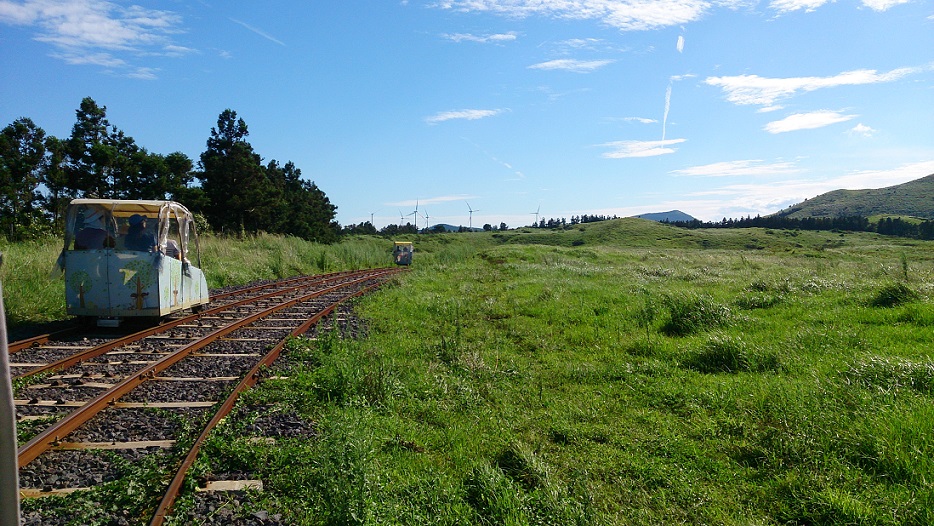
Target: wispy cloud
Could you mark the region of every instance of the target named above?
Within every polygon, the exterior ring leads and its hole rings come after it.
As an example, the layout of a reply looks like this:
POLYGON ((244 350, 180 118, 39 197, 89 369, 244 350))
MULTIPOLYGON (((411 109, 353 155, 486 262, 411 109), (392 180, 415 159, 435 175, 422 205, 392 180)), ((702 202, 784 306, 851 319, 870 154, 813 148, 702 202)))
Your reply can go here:
POLYGON ((882 73, 867 69, 849 71, 828 77, 809 77, 775 78, 761 77, 757 75, 748 75, 717 77, 708 77, 704 82, 708 85, 721 88, 725 94, 728 101, 738 105, 752 105, 773 106, 777 101, 791 97, 799 93, 815 91, 821 89, 852 85, 876 84, 895 81, 909 75, 923 70, 925 68, 905 67, 882 73))
MULTIPOLYGON (((811 12, 828 3, 832 3, 834 0, 772 0, 769 4, 771 8, 783 13, 801 10, 811 12)), ((897 5, 908 3, 911 0, 863 0, 861 4, 876 11, 885 11, 897 5)))
POLYGON ((456 201, 462 201, 471 199, 475 199, 479 196, 472 194, 455 194, 457 195, 435 196, 437 197, 422 198, 411 200, 406 200, 395 202, 385 203, 385 206, 402 207, 409 207, 438 204, 456 201))
POLYGON ((784 162, 766 163, 761 160, 738 160, 734 161, 721 162, 675 170, 670 173, 677 175, 686 176, 709 177, 751 176, 784 175, 802 172, 793 162, 784 162))
POLYGON ((456 42, 494 43, 510 42, 517 40, 518 36, 517 32, 510 32, 506 33, 478 35, 466 33, 443 34, 442 37, 449 40, 456 42))
POLYGON ((504 111, 500 109, 491 110, 475 109, 465 109, 463 110, 456 110, 441 112, 423 119, 429 124, 436 124, 451 120, 476 120, 496 116, 504 111))
POLYGON ((658 122, 657 119, 646 118, 642 117, 626 117, 621 120, 628 122, 636 122, 642 124, 653 124, 658 122))
POLYGON ((130 56, 158 55, 177 56, 192 51, 187 48, 173 44, 169 36, 180 32, 181 16, 169 11, 146 9, 136 5, 125 7, 103 0, 27 0, 23 2, 0 0, 0 23, 35 28, 35 40, 48 43, 57 50, 50 54, 72 65, 93 65, 120 70, 132 77, 152 78, 154 70, 138 67, 129 62, 130 56), (141 76, 140 71, 150 71, 141 76))
POLYGON ((485 156, 495 163, 503 167, 515 176, 508 179, 507 180, 513 181, 526 179, 524 173, 517 169, 510 163, 500 159, 472 140, 466 137, 460 137, 465 141, 469 143, 473 146, 485 156))
POLYGON ((876 11, 885 11, 894 6, 909 3, 910 0, 863 0, 863 5, 872 9, 876 11))
POLYGON ((844 115, 838 112, 829 110, 822 110, 811 112, 794 114, 777 121, 769 122, 763 129, 770 133, 775 134, 808 129, 815 129, 850 120, 857 117, 857 115, 844 115))
POLYGON ((262 30, 254 27, 242 21, 236 19, 230 18, 229 20, 264 38, 281 46, 285 47, 287 45, 285 43, 262 30))
POLYGON ((662 124, 663 122, 662 131, 662 140, 666 139, 665 138, 666 134, 667 121, 670 109, 670 104, 672 88, 671 80, 668 85, 666 90, 664 110, 662 124))
POLYGON ((683 35, 679 35, 677 40, 676 47, 676 48, 679 53, 683 53, 684 48, 685 44, 685 39, 683 35))
MULTIPOLYGON (((439 8, 468 12, 487 12, 512 17, 546 16, 555 18, 584 20, 595 19, 622 30, 650 30, 682 24, 698 20, 714 3, 706 0, 577 0, 573 1, 563 0, 439 0, 432 5, 439 8)), ((744 0, 722 0, 715 5, 731 5, 740 3, 744 0)))
POLYGON ((724 217, 733 218, 759 214, 764 215, 774 213, 788 206, 830 191, 840 189, 857 189, 880 188, 904 183, 934 173, 934 160, 906 164, 889 170, 856 171, 821 180, 800 178, 778 181, 770 180, 759 183, 733 184, 691 194, 682 199, 661 201, 650 205, 610 210, 602 213, 629 215, 675 209, 681 210, 705 221, 717 221, 724 217))
POLYGON ((588 73, 596 70, 614 62, 614 60, 596 60, 586 61, 570 59, 557 59, 528 66, 529 69, 550 70, 563 70, 581 73, 588 73))
POLYGON ((785 207, 833 190, 842 189, 852 190, 881 188, 904 183, 934 173, 934 161, 924 161, 904 165, 888 170, 855 171, 824 180, 798 179, 760 184, 729 185, 706 195, 719 195, 724 200, 718 205, 720 209, 713 214, 713 218, 724 217, 736 217, 747 214, 765 214, 777 212, 785 207))
POLYGON ((669 139, 671 140, 651 141, 618 141, 602 144, 598 146, 610 148, 611 150, 601 155, 605 158, 617 159, 622 158, 631 158, 650 157, 674 153, 678 150, 670 147, 686 141, 686 139, 669 139))
POLYGON ((785 13, 800 10, 804 10, 807 12, 812 12, 826 3, 833 1, 831 0, 772 0, 769 4, 771 8, 776 10, 781 13, 785 13))

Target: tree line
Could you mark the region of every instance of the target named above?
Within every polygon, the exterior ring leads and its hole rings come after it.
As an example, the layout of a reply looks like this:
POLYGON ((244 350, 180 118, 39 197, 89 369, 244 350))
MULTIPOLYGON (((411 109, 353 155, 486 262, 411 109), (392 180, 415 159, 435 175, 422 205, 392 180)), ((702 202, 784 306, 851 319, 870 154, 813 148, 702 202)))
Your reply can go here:
POLYGON ((579 216, 572 216, 569 222, 566 218, 551 218, 547 220, 543 218, 539 219, 537 223, 533 221, 531 227, 536 228, 541 228, 554 229, 581 224, 605 221, 609 220, 618 219, 618 216, 594 215, 583 214, 579 216))
POLYGON ((867 217, 855 216, 825 217, 791 218, 776 215, 763 217, 759 216, 734 219, 723 218, 720 222, 703 222, 699 220, 664 222, 674 226, 691 229, 704 228, 751 228, 755 227, 776 229, 795 230, 832 230, 858 232, 873 232, 884 235, 930 240, 934 239, 934 221, 928 220, 920 222, 888 217, 872 223, 867 217))
POLYGON ((62 230, 66 206, 74 198, 169 200, 181 202, 205 220, 209 228, 216 232, 238 234, 263 231, 327 243, 337 241, 341 232, 335 219, 337 209, 315 183, 301 178, 301 170, 290 161, 282 164, 275 160, 265 162, 248 141, 248 126, 234 111, 227 109, 220 113, 197 163, 183 153, 158 154, 138 145, 134 139, 108 121, 105 108, 86 96, 76 111, 76 120, 69 137, 61 139, 47 134, 29 118, 21 117, 0 131, 0 235, 14 241, 48 235, 62 230))

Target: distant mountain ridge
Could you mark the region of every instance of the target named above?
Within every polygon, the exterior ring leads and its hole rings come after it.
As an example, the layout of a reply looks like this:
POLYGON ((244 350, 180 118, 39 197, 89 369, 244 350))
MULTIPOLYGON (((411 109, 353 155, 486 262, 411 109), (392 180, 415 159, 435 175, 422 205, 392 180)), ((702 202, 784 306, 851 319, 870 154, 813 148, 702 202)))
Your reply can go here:
POLYGON ((881 215, 909 216, 926 219, 934 219, 934 174, 905 183, 878 189, 852 190, 837 190, 825 193, 791 206, 772 215, 797 219, 817 217, 848 217, 855 216, 866 217, 881 215))
POLYGON ((673 210, 667 212, 647 213, 634 216, 633 217, 661 222, 677 222, 682 221, 687 222, 696 220, 694 217, 679 210, 673 210))

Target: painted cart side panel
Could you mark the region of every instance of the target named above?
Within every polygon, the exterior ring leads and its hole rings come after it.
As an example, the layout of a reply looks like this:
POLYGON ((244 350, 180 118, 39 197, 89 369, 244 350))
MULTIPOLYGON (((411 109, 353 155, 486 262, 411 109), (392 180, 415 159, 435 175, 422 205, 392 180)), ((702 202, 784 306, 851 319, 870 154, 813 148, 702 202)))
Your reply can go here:
POLYGON ((88 250, 84 251, 68 251, 65 256, 66 305, 68 314, 109 317, 142 316, 164 316, 176 310, 208 303, 208 291, 203 272, 188 264, 184 270, 181 261, 155 253, 113 250, 88 250))

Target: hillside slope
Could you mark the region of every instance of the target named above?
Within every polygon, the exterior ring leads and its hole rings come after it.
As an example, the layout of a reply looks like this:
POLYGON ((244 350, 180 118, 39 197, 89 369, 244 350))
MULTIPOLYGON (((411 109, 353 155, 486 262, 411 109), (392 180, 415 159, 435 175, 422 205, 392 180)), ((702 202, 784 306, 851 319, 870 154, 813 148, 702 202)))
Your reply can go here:
POLYGON ((666 221, 675 222, 682 221, 687 222, 696 220, 694 217, 679 210, 673 210, 664 212, 640 214, 632 217, 662 222, 666 221))
POLYGON ((800 219, 812 217, 834 217, 855 216, 868 217, 882 214, 889 215, 910 216, 934 220, 934 174, 922 178, 898 185, 877 189, 855 190, 835 190, 797 204, 775 214, 779 216, 800 219))

